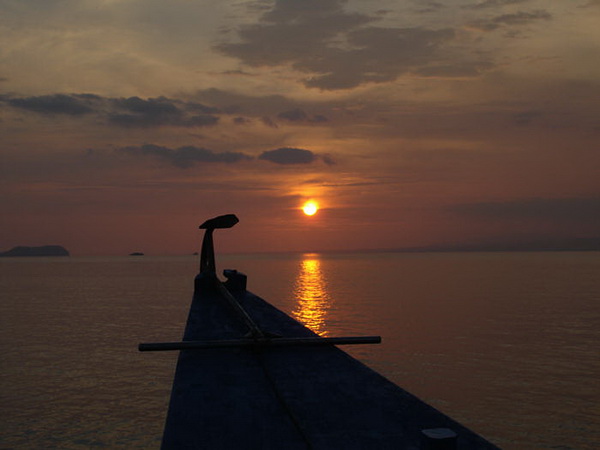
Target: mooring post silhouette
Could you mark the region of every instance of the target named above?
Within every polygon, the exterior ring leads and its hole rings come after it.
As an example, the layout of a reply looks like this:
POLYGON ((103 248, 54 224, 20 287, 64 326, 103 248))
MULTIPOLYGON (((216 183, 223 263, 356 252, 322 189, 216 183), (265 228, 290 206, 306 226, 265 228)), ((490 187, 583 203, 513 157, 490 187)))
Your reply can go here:
POLYGON ((214 229, 223 228, 231 228, 240 221, 234 214, 227 214, 210 219, 204 222, 204 223, 198 227, 206 230, 204 236, 201 249, 200 272, 211 272, 216 273, 215 256, 214 252, 213 235, 214 229))

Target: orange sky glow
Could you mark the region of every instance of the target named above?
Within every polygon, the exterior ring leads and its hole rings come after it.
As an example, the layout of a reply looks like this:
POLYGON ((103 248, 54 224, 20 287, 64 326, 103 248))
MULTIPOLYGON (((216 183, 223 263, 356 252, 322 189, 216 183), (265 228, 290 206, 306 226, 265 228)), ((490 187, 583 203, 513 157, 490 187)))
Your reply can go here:
POLYGON ((412 0, 198 1, 176 0, 165 2, 138 0, 100 2, 9 0, 0 5, 0 136, 0 208, 0 251, 19 245, 63 244, 74 255, 127 254, 133 250, 152 254, 188 254, 198 250, 201 234, 197 226, 212 216, 235 212, 241 224, 216 236, 217 250, 230 252, 389 249, 444 245, 597 238, 600 227, 600 101, 600 1, 549 2, 538 0, 443 0, 431 2, 412 0), (313 217, 302 214, 302 204, 313 198, 321 207, 313 217))

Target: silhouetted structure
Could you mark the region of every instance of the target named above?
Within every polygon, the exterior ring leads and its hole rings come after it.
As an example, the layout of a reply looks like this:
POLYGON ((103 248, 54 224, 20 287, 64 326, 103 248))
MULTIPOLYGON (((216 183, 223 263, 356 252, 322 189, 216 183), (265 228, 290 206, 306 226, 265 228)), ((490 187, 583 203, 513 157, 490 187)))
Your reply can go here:
POLYGON ((339 349, 333 344, 376 343, 381 339, 376 336, 323 339, 268 303, 246 290, 246 276, 234 270, 226 270, 227 283, 221 283, 216 276, 212 235, 213 229, 234 226, 238 219, 230 214, 206 222, 201 227, 207 229, 203 243, 200 274, 195 278, 195 290, 182 342, 140 344, 140 350, 180 350, 162 444, 163 449, 390 449, 495 449, 495 446, 391 382, 339 349))

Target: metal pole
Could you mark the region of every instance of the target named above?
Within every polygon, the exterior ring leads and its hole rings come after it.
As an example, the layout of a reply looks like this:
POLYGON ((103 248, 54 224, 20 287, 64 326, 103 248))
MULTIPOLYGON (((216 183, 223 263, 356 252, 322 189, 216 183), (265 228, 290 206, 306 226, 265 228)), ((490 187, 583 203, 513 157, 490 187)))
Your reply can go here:
POLYGON ((142 343, 138 346, 139 351, 164 351, 198 349, 205 349, 260 346, 261 347, 314 346, 348 345, 365 344, 377 344, 381 343, 381 336, 352 336, 350 337, 307 337, 285 338, 240 339, 203 341, 189 341, 157 343, 142 343))

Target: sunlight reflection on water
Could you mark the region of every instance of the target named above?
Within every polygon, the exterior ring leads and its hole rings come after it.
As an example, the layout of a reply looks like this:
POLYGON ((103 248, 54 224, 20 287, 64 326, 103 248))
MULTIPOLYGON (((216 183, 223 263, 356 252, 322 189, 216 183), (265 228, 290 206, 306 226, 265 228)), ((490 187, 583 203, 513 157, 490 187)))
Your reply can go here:
POLYGON ((294 294, 297 300, 297 304, 292 313, 293 317, 301 322, 317 334, 324 336, 329 335, 326 325, 327 312, 330 307, 331 299, 327 291, 326 281, 321 270, 321 266, 317 254, 305 254, 299 264, 299 271, 295 283, 294 294))

